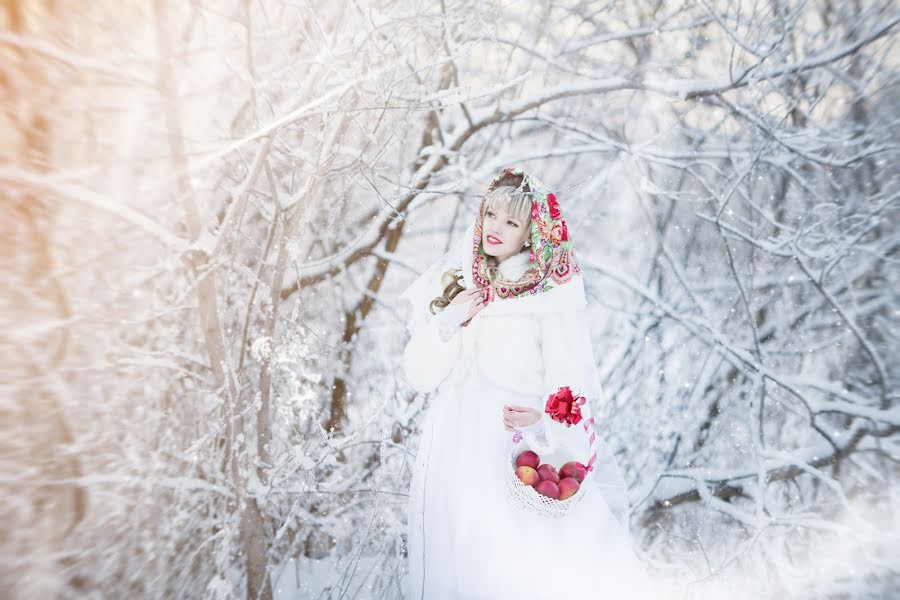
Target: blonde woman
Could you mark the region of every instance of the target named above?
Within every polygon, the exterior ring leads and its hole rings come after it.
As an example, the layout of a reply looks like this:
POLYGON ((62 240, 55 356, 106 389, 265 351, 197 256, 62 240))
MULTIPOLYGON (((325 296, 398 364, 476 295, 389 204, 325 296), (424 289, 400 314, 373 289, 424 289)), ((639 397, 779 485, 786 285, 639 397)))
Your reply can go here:
POLYGON ((630 545, 625 484, 609 447, 601 442, 597 462, 580 485, 592 488, 564 517, 549 519, 520 508, 510 501, 503 483, 515 445, 521 438, 546 462, 560 467, 561 461, 586 455, 586 432, 551 419, 544 409, 549 394, 566 385, 588 400, 581 408, 584 422, 591 420, 591 403, 598 401, 600 389, 585 313, 586 303, 582 275, 558 200, 535 177, 519 169, 504 169, 491 181, 472 224, 457 245, 416 280, 401 296, 412 304, 411 336, 404 353, 404 368, 409 385, 421 392, 434 392, 425 415, 410 487, 407 545, 409 571, 406 583, 408 599, 553 599, 644 598, 647 592, 639 581, 646 576, 630 545))

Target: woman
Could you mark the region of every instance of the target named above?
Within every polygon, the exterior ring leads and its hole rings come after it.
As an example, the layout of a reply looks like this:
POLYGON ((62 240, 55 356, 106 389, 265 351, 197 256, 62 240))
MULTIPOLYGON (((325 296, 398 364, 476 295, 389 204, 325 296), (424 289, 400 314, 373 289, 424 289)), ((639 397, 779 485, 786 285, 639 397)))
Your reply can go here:
POLYGON ((640 587, 646 576, 630 547, 625 484, 609 446, 601 442, 594 467, 582 484, 592 488, 564 517, 548 519, 522 509, 510 501, 503 486, 513 445, 522 438, 547 462, 559 466, 553 458, 586 456, 586 440, 584 426, 566 427, 543 411, 549 394, 566 385, 589 400, 581 408, 584 422, 591 422, 591 402, 598 398, 600 390, 585 313, 586 301, 581 273, 558 201, 536 178, 519 169, 504 169, 490 184, 473 223, 457 246, 419 277, 401 296, 412 303, 411 336, 403 355, 408 382, 420 392, 437 391, 424 418, 422 435, 412 474, 408 515, 408 558, 407 599, 499 599, 538 600, 554 598, 645 598, 648 591, 640 587))

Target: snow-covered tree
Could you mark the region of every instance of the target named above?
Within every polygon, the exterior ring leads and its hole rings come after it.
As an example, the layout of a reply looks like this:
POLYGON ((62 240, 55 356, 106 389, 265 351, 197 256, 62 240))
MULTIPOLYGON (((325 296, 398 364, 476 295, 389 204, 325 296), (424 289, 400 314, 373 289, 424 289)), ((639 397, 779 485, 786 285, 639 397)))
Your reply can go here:
POLYGON ((203 0, 95 3, 16 0, 2 4, 0 39, 0 185, 5 283, 2 342, 7 368, 0 405, 0 489, 4 524, 0 585, 13 597, 402 597, 405 492, 422 409, 430 399, 411 390, 399 368, 407 318, 396 294, 465 228, 489 179, 502 167, 521 164, 559 192, 586 275, 604 391, 593 411, 628 469, 634 537, 659 577, 688 584, 691 597, 885 597, 900 587, 897 567, 898 349, 898 123, 896 35, 900 14, 892 2, 707 1, 559 2, 203 0))

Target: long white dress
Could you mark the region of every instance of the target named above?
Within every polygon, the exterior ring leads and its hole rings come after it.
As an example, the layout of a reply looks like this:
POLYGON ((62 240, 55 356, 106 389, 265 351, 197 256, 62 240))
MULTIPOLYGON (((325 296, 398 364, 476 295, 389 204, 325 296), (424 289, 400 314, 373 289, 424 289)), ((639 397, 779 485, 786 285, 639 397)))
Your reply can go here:
MULTIPOLYGON (((403 354, 407 381, 420 392, 433 392, 424 419, 410 487, 407 546, 409 570, 405 586, 408 600, 455 600, 653 598, 646 573, 631 548, 624 483, 608 445, 603 447, 593 472, 584 482, 595 487, 564 517, 549 519, 522 510, 510 503, 503 485, 514 434, 503 427, 501 408, 507 404, 528 405, 543 411, 547 395, 565 384, 593 399, 599 392, 590 339, 582 312, 491 315, 487 307, 465 327, 455 326, 465 315, 465 305, 452 305, 415 328, 403 354)), ((572 448, 584 447, 584 433, 551 420, 545 412, 541 422, 522 430, 526 440, 542 448, 541 457, 562 456, 572 448)), ((527 266, 527 253, 500 263, 501 275, 515 280, 527 266)), ((586 420, 592 415, 589 403, 581 408, 586 420)), ((440 293, 440 282, 434 281, 434 297, 440 293)), ((602 423, 594 426, 602 441, 602 423)))

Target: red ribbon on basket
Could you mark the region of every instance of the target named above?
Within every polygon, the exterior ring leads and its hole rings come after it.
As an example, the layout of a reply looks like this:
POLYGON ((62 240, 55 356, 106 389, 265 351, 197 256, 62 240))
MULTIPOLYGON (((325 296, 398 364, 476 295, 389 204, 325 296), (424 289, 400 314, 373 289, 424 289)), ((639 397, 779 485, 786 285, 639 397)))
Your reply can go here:
MULTIPOLYGON (((590 430, 589 444, 593 447, 596 438, 596 434, 591 427, 595 421, 592 416, 589 420, 585 421, 583 425, 586 433, 590 430)), ((586 466, 586 470, 589 472, 594 469, 594 464, 597 458, 596 451, 594 451, 591 456, 587 465, 586 466)))
POLYGON ((574 395, 568 386, 559 387, 558 392, 550 394, 546 404, 545 411, 556 421, 563 423, 568 427, 572 425, 577 424, 582 420, 582 416, 580 406, 586 402, 586 398, 582 396, 574 395))

